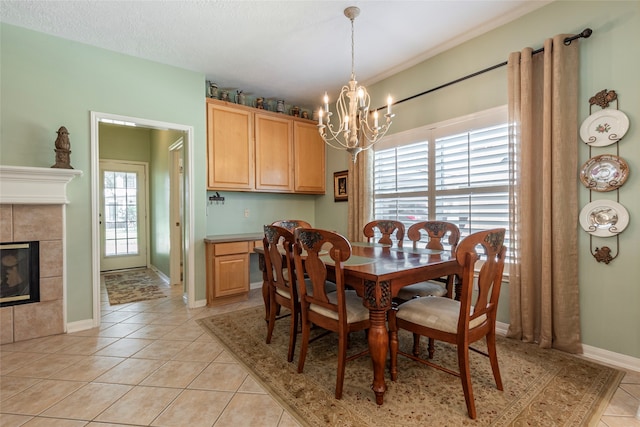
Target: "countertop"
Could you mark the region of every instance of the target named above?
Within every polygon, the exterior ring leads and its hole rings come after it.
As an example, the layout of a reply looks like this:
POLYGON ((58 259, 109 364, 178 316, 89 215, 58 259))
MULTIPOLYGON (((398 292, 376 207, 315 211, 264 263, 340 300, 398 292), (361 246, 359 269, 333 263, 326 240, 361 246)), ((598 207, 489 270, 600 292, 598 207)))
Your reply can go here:
POLYGON ((205 243, 223 243, 230 242, 253 241, 261 241, 264 237, 264 233, 255 232, 257 233, 230 234, 228 235, 209 235, 204 238, 205 243))

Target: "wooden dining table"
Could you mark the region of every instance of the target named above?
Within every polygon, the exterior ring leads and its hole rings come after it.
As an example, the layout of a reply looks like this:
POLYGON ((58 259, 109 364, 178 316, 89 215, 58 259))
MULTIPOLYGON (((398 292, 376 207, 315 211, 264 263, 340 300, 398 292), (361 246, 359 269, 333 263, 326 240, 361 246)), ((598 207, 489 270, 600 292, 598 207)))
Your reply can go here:
MULTIPOLYGON (((415 249, 411 247, 393 247, 376 243, 352 242, 352 255, 343 265, 346 284, 354 288, 362 298, 364 306, 369 310, 370 324, 368 335, 368 342, 370 354, 373 364, 373 380, 372 389, 375 394, 377 404, 382 406, 386 389, 385 370, 389 341, 388 331, 386 325, 387 312, 391 309, 393 299, 402 287, 424 281, 440 277, 459 274, 461 268, 450 252, 425 249, 415 249)), ((327 257, 328 276, 332 274, 330 258, 327 257)), ((257 246, 254 250, 259 254, 264 254, 263 249, 257 246)), ((266 288, 269 285, 265 282, 263 286, 263 295, 266 288)), ((264 272, 263 264, 261 260, 261 268, 264 272)), ((264 303, 268 305, 267 298, 264 303)))

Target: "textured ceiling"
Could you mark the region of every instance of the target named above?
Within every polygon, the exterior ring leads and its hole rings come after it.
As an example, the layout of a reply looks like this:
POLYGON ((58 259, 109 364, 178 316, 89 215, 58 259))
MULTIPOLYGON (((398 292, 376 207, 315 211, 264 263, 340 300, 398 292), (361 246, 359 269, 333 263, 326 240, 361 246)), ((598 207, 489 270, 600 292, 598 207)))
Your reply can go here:
POLYGON ((370 84, 549 3, 549 0, 397 1, 231 1, 227 0, 199 1, 1 1, 0 5, 0 18, 2 22, 123 53, 200 72, 223 88, 243 89, 248 95, 281 98, 292 104, 311 106, 318 104, 323 92, 336 93, 348 81, 351 69, 351 25, 342 10, 354 4, 362 10, 355 22, 355 67, 357 79, 364 84, 370 84))

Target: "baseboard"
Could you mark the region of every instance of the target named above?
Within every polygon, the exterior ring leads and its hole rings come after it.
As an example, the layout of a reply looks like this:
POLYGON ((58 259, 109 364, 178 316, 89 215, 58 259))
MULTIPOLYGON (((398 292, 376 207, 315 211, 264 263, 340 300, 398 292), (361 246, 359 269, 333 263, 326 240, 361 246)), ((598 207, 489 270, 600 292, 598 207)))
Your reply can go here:
POLYGON ((196 300, 194 303, 194 308, 206 307, 207 303, 206 299, 201 299, 203 300, 196 300))
POLYGON ((262 288, 263 284, 262 280, 257 282, 254 282, 250 283, 250 289, 257 289, 262 288))
POLYGON ((626 355, 613 352, 606 350, 583 344, 583 354, 578 356, 624 369, 640 372, 640 358, 636 358, 626 355))
POLYGON ((150 265, 148 268, 152 270, 161 278, 168 283, 170 283, 170 278, 167 276, 161 271, 156 267, 154 265, 150 265))
POLYGON ((66 332, 68 333, 72 333, 87 330, 93 328, 94 328, 93 319, 86 319, 84 320, 67 323, 66 328, 66 332))
MULTIPOLYGON (((636 358, 626 355, 617 353, 583 344, 583 354, 577 355, 575 356, 599 362, 619 368, 640 372, 640 358, 636 358)), ((496 334, 502 336, 506 336, 508 330, 509 324, 501 322, 496 322, 496 334)))

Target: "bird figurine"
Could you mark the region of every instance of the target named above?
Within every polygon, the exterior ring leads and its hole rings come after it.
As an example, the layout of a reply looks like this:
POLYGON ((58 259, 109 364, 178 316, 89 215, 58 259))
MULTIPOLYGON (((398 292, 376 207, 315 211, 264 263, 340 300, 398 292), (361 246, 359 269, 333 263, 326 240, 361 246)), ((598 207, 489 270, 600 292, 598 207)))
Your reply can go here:
POLYGON ((51 166, 53 168, 74 169, 70 164, 70 152, 71 154, 70 146, 69 133, 66 127, 61 126, 56 133, 59 134, 55 141, 55 145, 56 161, 55 165, 51 166))

